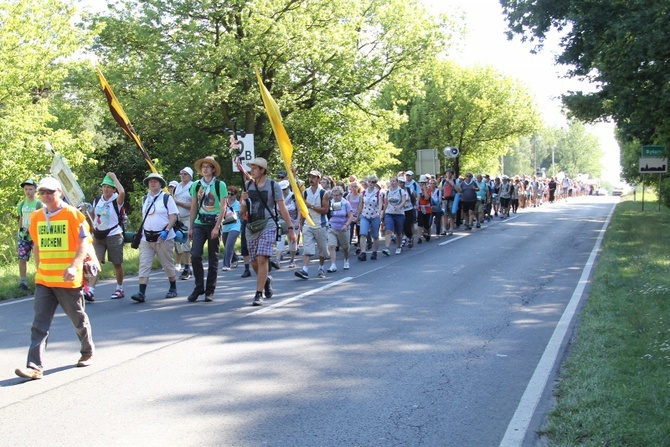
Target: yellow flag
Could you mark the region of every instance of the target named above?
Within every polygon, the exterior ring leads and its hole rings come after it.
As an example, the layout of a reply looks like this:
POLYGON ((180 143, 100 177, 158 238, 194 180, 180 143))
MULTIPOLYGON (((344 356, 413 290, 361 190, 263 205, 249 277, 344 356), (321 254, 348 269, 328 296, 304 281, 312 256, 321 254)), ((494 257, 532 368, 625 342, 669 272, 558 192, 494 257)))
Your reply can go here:
POLYGON ((279 109, 276 103, 263 83, 258 68, 255 68, 261 94, 265 108, 267 112, 276 138, 280 149, 281 156, 284 162, 289 180, 295 195, 297 205, 302 215, 311 226, 315 225, 310 217, 305 203, 292 171, 292 160, 293 150, 292 145, 284 127, 279 109))
POLYGON ((157 171, 151 159, 142 144, 130 121, 124 111, 121 105, 115 96, 110 86, 101 71, 97 70, 102 89, 106 96, 111 113, 114 118, 124 131, 135 143, 139 149, 152 172, 157 174, 157 171))

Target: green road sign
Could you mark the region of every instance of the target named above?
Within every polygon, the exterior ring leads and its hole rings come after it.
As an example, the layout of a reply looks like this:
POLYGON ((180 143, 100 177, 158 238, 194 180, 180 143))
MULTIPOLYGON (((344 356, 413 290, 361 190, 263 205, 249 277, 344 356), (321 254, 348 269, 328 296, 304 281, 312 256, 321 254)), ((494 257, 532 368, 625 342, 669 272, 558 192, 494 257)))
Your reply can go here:
POLYGON ((666 146, 642 146, 642 157, 649 158, 665 158, 666 150, 666 146))

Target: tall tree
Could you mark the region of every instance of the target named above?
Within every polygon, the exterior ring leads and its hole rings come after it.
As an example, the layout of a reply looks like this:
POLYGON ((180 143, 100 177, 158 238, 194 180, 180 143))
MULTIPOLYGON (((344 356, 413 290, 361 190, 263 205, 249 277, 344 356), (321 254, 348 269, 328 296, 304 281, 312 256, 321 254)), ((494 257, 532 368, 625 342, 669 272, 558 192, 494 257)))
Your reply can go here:
POLYGON ((86 45, 87 33, 72 24, 76 21, 76 10, 66 2, 58 0, 2 0, 0 4, 0 97, 0 145, 3 159, 0 165, 0 195, 5 198, 0 204, 0 253, 6 253, 10 245, 14 247, 15 211, 14 207, 22 197, 19 183, 29 177, 37 178, 46 175, 52 157, 44 147, 47 140, 75 166, 83 162, 86 153, 90 151, 90 140, 67 128, 59 126, 54 101, 63 91, 64 82, 73 65, 72 56, 86 45))
MULTIPOLYGON (((520 34, 523 40, 534 40, 542 44, 550 31, 555 29, 562 32, 561 44, 563 51, 556 61, 571 68, 570 75, 589 80, 601 87, 594 93, 574 92, 564 95, 563 100, 573 116, 585 121, 612 119, 616 121, 623 142, 638 141, 642 144, 670 144, 670 102, 667 97, 670 83, 670 41, 668 34, 670 11, 666 0, 575 0, 539 1, 531 0, 500 0, 508 19, 510 36, 520 34)), ((632 174, 628 179, 633 181, 638 178, 632 166, 624 166, 624 173, 632 174)), ((626 163, 633 159, 622 154, 622 161, 626 163)))
POLYGON ((404 150, 401 156, 404 167, 414 166, 417 149, 438 148, 440 153, 445 146, 457 146, 461 156, 451 161, 456 169, 496 172, 500 166, 500 157, 508 151, 510 145, 522 136, 533 133, 540 125, 539 113, 528 90, 517 81, 503 75, 489 67, 464 68, 450 62, 436 62, 424 79, 424 93, 405 101, 401 109, 408 115, 408 122, 392 134, 392 141, 404 150))
MULTIPOLYGON (((359 140, 357 126, 352 117, 357 109, 374 122, 370 131, 385 133, 384 117, 375 115, 370 103, 376 91, 389 82, 411 83, 415 70, 444 48, 443 24, 422 9, 417 0, 318 0, 217 1, 213 0, 129 0, 113 7, 110 13, 96 17, 94 25, 104 27, 95 48, 109 80, 132 120, 153 154, 174 168, 199 156, 212 153, 227 157, 228 122, 233 118, 255 135, 257 154, 272 158, 275 150, 266 116, 262 109, 252 67, 258 66, 266 85, 279 105, 291 135, 320 135, 321 139, 308 139, 310 151, 301 152, 307 145, 296 139, 296 160, 305 166, 318 165, 325 155, 347 163, 353 153, 346 151, 349 141, 359 140), (294 114, 302 120, 292 120, 294 114)), ((387 149, 369 144, 374 154, 387 149)))

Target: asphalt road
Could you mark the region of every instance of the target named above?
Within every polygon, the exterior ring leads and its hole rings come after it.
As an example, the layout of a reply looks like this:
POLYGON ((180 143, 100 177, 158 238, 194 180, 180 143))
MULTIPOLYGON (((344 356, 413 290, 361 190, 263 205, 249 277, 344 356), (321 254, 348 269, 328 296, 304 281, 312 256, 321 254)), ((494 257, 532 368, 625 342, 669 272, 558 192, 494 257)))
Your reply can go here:
POLYGON ((286 267, 275 273, 275 297, 262 308, 250 307, 256 278, 240 279, 241 268, 221 273, 214 303, 186 302, 193 281, 179 282, 179 298, 163 299, 168 285, 162 272, 156 272, 150 280, 147 303, 135 304, 128 296, 137 289, 136 277, 126 279, 126 299, 108 300, 114 286, 109 282, 96 287, 96 302, 87 306, 97 350, 93 367, 76 368, 79 344, 69 321, 60 310, 54 321, 45 358, 45 377, 30 383, 14 376, 13 369, 24 366, 32 321, 32 298, 0 303, 0 445, 193 446, 475 446, 520 445, 510 433, 527 445, 541 444, 535 433, 551 403, 552 379, 576 321, 568 319, 567 338, 558 340, 558 362, 548 364, 541 360, 569 302, 575 302, 575 289, 587 285, 582 273, 617 199, 597 196, 550 205, 485 224, 483 228, 424 243, 402 253, 364 262, 353 260, 351 270, 331 274, 319 280, 312 262, 309 281, 300 280, 286 267), (546 388, 534 375, 544 362, 549 375, 546 388), (529 412, 526 431, 513 424, 523 411, 529 412), (533 384, 540 392, 536 406, 525 399, 533 384))

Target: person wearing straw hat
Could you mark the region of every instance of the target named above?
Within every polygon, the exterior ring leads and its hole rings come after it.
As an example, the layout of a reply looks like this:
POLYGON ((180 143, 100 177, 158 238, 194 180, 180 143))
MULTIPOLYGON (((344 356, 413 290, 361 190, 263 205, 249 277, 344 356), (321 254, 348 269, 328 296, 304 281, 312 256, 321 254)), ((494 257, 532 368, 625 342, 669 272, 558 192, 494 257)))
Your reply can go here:
MULTIPOLYGON (((101 183, 102 195, 95 198, 92 205, 93 213, 93 246, 100 263, 105 263, 105 254, 113 265, 117 284, 114 292, 111 296, 112 299, 124 298, 123 283, 124 278, 123 261, 123 250, 125 225, 121 211, 124 205, 125 191, 114 172, 108 172, 101 183)), ((94 301, 95 287, 98 277, 93 277, 88 280, 88 290, 84 294, 84 298, 88 301, 94 301)))
MULTIPOLYGON (((257 157, 246 163, 250 168, 250 175, 254 181, 247 181, 241 196, 241 214, 247 213, 248 223, 245 229, 247 245, 252 266, 257 276, 256 293, 253 300, 252 306, 263 306, 263 292, 268 299, 273 296, 272 283, 273 279, 269 274, 269 264, 273 253, 278 231, 277 224, 279 217, 288 224, 291 220, 289 213, 285 205, 283 193, 279 183, 267 177, 267 161, 263 158, 257 157)), ((287 228, 290 242, 296 242, 296 234, 292 225, 287 228)))
MULTIPOLYGON (((90 321, 85 311, 85 303, 81 294, 84 276, 84 262, 91 252, 89 226, 85 216, 78 210, 63 201, 63 189, 61 184, 56 178, 46 177, 41 180, 36 187, 44 207, 31 213, 29 232, 35 243, 34 247, 37 270, 35 277, 34 316, 31 332, 31 340, 26 367, 16 369, 15 373, 20 377, 32 380, 42 379, 43 375, 43 357, 55 313, 59 304, 73 325, 80 342, 80 357, 76 367, 88 367, 92 362, 95 349, 92 337, 90 321)), ((100 269, 99 264, 93 252, 90 263, 93 268, 100 269)))
POLYGON ((191 260, 195 286, 188 298, 188 302, 195 302, 200 295, 204 294, 206 303, 213 301, 218 277, 218 267, 221 232, 221 224, 227 208, 227 200, 228 193, 226 184, 216 177, 222 172, 219 163, 211 156, 207 156, 196 161, 194 165, 196 171, 202 175, 201 179, 193 183, 190 188, 191 202, 189 233, 189 238, 192 242, 191 253, 191 260), (207 279, 205 284, 203 261, 204 245, 207 241, 208 245, 208 266, 207 279))
POLYGON ((30 214, 37 209, 41 208, 42 204, 36 197, 36 189, 37 185, 34 180, 28 179, 21 183, 25 198, 17 204, 18 223, 19 227, 17 244, 20 281, 18 288, 25 291, 29 290, 27 283, 27 262, 33 249, 33 241, 30 236, 28 230, 30 223, 30 214))
POLYGON ((151 173, 143 180, 143 184, 150 190, 143 200, 142 207, 143 224, 141 241, 139 247, 139 291, 130 298, 137 302, 142 303, 146 301, 146 291, 154 257, 158 258, 169 281, 169 289, 164 298, 173 298, 177 296, 176 275, 173 258, 175 232, 173 228, 177 220, 178 210, 173 198, 162 190, 167 184, 159 173, 151 173))

